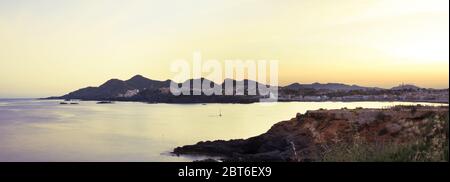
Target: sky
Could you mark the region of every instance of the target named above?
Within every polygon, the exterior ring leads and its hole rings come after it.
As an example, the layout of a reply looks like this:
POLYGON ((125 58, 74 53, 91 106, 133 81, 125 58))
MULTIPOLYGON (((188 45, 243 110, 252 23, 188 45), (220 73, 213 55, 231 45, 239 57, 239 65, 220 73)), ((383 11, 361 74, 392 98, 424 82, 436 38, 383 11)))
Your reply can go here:
POLYGON ((201 52, 204 59, 224 60, 228 59, 279 60, 279 84, 284 85, 294 82, 306 83, 319 82, 323 83, 336 82, 388 88, 403 83, 415 84, 423 87, 448 88, 449 76, 449 0, 264 0, 128 0, 83 0, 71 1, 49 0, 0 0, 0 97, 35 97, 58 96, 86 86, 98 86, 110 78, 127 79, 137 74, 158 80, 166 80, 174 76, 169 67, 173 61, 181 59, 191 60, 194 52, 201 52))

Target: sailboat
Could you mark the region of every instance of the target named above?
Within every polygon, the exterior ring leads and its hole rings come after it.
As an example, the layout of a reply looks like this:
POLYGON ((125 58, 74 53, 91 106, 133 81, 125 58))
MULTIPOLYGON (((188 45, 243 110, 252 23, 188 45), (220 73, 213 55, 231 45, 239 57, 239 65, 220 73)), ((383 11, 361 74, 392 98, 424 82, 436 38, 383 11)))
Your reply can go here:
POLYGON ((219 113, 219 115, 217 116, 222 117, 222 113, 220 108, 219 113))

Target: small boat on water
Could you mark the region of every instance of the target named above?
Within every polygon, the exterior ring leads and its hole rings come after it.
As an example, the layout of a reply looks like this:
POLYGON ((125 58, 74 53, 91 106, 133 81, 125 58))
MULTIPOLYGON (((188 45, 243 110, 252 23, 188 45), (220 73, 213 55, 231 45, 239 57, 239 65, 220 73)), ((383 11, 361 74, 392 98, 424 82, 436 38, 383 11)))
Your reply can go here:
POLYGON ((101 101, 97 102, 97 104, 112 104, 115 102, 109 101, 101 101))
POLYGON ((76 102, 72 102, 72 103, 69 104, 71 105, 76 105, 80 104, 76 102))
POLYGON ((69 103, 65 102, 61 102, 58 104, 63 105, 67 105, 69 103))

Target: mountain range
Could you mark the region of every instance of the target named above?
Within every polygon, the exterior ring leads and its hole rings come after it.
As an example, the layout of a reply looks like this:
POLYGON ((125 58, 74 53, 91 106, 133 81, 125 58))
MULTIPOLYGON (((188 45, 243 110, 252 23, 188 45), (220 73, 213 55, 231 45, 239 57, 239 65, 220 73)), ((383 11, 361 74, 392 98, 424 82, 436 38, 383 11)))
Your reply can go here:
MULTIPOLYGON (((179 102, 183 103, 202 102, 253 102, 259 99, 260 95, 243 95, 219 96, 215 95, 212 97, 201 95, 175 96, 171 94, 170 89, 171 80, 160 81, 149 79, 141 75, 137 75, 127 80, 111 79, 97 87, 88 87, 80 89, 58 97, 51 97, 48 99, 70 99, 93 100, 108 100, 131 101, 160 102, 179 102)), ((328 83, 324 84, 318 83, 306 84, 294 83, 283 87, 277 87, 281 90, 289 90, 293 91, 305 89, 334 92, 341 91, 347 92, 352 91, 385 90, 390 90, 376 87, 366 87, 355 85, 350 85, 339 83, 328 83)), ((225 82, 230 81, 235 85, 244 82, 244 91, 248 91, 248 87, 249 83, 260 85, 258 82, 251 80, 246 80, 238 81, 230 79, 225 79, 223 83, 218 84, 211 81, 211 87, 214 84, 225 88, 225 82)), ((391 88, 396 90, 407 89, 419 89, 419 87, 409 85, 391 88)), ((184 81, 186 82, 191 82, 191 93, 194 79, 184 81)), ((204 78, 199 79, 202 81, 207 80, 204 78)), ((178 83, 180 87, 182 83, 178 83)))
POLYGON ((323 90, 342 91, 361 90, 369 90, 373 89, 374 90, 380 90, 383 88, 373 87, 366 87, 355 85, 350 85, 339 83, 327 83, 323 84, 319 83, 315 82, 317 83, 307 84, 294 83, 289 85, 285 87, 284 88, 296 90, 301 89, 308 89, 323 90))

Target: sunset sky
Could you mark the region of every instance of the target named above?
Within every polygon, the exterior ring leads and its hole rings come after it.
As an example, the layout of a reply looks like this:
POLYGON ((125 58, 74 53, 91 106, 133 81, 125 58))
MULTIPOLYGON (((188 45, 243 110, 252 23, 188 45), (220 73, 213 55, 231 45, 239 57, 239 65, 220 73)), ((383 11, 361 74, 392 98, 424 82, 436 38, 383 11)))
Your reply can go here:
POLYGON ((204 59, 272 59, 279 60, 279 78, 281 86, 293 82, 307 83, 318 82, 337 82, 367 86, 392 87, 404 82, 424 87, 448 88, 449 76, 449 0, 249 0, 98 0, 77 0, 72 1, 50 0, 0 0, 0 97, 43 97, 63 94, 87 86, 97 86, 111 78, 127 79, 136 74, 159 80, 171 79, 174 74, 170 72, 170 64, 177 59, 191 59, 194 51, 202 52, 204 59))

